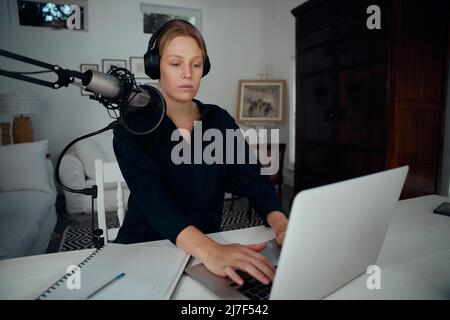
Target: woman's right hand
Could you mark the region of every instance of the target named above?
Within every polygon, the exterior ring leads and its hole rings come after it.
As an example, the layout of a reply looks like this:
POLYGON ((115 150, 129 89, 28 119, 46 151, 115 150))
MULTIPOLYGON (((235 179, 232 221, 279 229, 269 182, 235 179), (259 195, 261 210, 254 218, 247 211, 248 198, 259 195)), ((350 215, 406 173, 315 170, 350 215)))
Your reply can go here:
POLYGON ((219 276, 225 277, 227 276, 240 285, 244 283, 243 279, 238 274, 235 270, 241 270, 247 273, 264 284, 268 284, 274 279, 275 270, 269 260, 259 252, 266 247, 266 242, 250 245, 231 244, 225 245, 216 243, 203 252, 201 259, 208 270, 219 276))

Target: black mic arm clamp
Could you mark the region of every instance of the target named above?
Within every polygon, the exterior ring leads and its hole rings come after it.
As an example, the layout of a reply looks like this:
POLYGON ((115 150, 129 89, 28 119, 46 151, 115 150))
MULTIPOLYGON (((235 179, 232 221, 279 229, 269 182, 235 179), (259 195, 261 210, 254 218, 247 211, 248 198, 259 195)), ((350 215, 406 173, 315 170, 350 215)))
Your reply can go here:
POLYGON ((105 245, 104 237, 102 237, 103 233, 103 230, 101 229, 95 229, 93 232, 93 242, 96 249, 102 248, 101 247, 105 245))
POLYGON ((98 189, 97 185, 93 185, 91 189, 91 200, 92 198, 91 207, 91 214, 92 222, 91 220, 92 226, 92 240, 95 248, 98 249, 105 245, 105 238, 101 236, 103 235, 103 230, 99 228, 95 228, 94 209, 94 201, 97 197, 98 189))

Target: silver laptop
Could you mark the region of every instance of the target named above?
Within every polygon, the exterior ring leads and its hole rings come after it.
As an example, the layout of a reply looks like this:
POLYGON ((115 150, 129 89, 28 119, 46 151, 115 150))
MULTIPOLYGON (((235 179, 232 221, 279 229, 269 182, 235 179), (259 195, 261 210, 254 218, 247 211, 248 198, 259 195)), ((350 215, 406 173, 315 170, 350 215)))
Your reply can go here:
POLYGON ((277 268, 274 280, 270 285, 263 285, 245 273, 240 274, 245 277, 243 286, 235 284, 231 279, 217 276, 208 271, 202 263, 186 268, 186 273, 223 299, 321 299, 338 289, 366 271, 367 267, 376 263, 379 254, 408 172, 408 166, 402 167, 341 182, 302 191, 295 196, 292 207, 283 247, 279 247, 273 240, 268 243, 268 247, 262 252, 277 268))

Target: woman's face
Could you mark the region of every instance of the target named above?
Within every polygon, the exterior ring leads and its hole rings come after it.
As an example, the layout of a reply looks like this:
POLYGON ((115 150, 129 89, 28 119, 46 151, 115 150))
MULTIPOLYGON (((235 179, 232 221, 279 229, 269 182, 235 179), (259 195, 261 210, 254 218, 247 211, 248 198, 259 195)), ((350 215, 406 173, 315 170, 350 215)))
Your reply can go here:
POLYGON ((195 39, 187 36, 180 36, 171 40, 164 50, 160 60, 160 81, 161 89, 166 99, 179 102, 188 102, 192 100, 198 91, 203 71, 203 57, 202 52, 195 39))

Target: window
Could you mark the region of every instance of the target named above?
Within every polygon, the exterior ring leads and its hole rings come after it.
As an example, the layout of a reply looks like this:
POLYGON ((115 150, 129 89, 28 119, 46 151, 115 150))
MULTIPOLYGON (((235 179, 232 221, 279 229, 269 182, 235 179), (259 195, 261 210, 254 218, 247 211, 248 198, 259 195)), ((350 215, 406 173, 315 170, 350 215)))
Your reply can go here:
POLYGON ((70 30, 67 26, 67 21, 74 13, 71 8, 71 5, 77 5, 80 9, 80 30, 72 29, 76 31, 87 31, 87 23, 86 19, 87 15, 87 0, 53 0, 49 1, 39 0, 10 0, 10 14, 13 26, 20 26, 43 27, 59 30, 63 29, 70 30))

